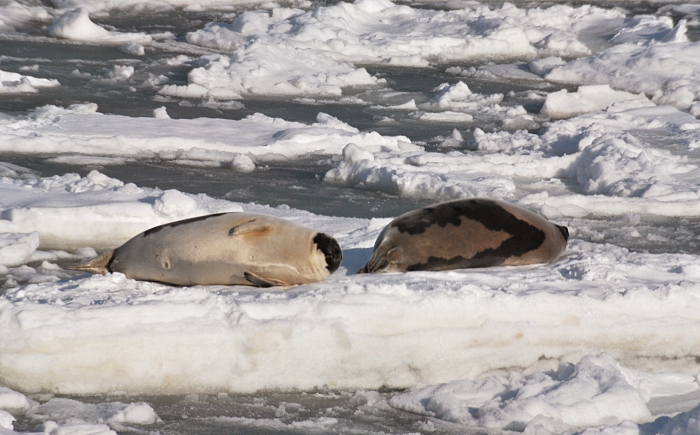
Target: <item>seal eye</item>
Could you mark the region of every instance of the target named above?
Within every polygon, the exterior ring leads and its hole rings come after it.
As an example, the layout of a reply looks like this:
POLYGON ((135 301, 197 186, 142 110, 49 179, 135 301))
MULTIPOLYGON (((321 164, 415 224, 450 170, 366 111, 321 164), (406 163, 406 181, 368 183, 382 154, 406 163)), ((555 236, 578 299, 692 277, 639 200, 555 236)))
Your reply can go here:
POLYGON ((327 266, 326 267, 331 274, 339 268, 342 260, 342 251, 339 245, 335 239, 323 233, 317 233, 313 240, 320 251, 324 254, 327 266))
POLYGON ((236 227, 232 227, 229 231, 228 234, 231 236, 233 236, 236 230, 236 227))

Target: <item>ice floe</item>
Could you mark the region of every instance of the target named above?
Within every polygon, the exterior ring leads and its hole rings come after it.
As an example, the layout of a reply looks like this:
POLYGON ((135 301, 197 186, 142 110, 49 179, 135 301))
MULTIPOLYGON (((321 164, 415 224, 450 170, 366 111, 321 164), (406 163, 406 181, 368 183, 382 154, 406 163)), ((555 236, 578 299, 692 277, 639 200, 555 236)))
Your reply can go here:
POLYGON ((21 93, 35 93, 41 88, 47 88, 59 86, 60 84, 56 79, 46 79, 23 75, 18 73, 9 72, 0 70, 0 94, 21 93))
POLYGON ((125 33, 114 31, 110 31, 94 23, 90 20, 88 10, 84 8, 77 8, 73 10, 70 10, 55 18, 47 30, 50 35, 59 38, 105 44, 113 44, 118 45, 130 43, 148 44, 152 41, 152 37, 143 33, 125 33))
POLYGON ((511 59, 556 56, 577 57, 592 54, 578 35, 597 25, 617 25, 623 22, 622 12, 586 6, 578 8, 557 5, 546 9, 522 9, 507 3, 498 9, 476 4, 460 10, 437 11, 394 4, 387 0, 359 0, 353 3, 341 3, 308 11, 282 7, 267 11, 246 12, 235 18, 231 24, 211 23, 203 29, 187 34, 187 41, 193 44, 232 52, 231 56, 209 56, 201 59, 206 63, 190 72, 187 86, 167 85, 161 90, 163 94, 184 97, 240 98, 257 95, 341 95, 343 87, 383 84, 356 64, 375 64, 397 66, 424 67, 437 64, 490 59, 511 59))

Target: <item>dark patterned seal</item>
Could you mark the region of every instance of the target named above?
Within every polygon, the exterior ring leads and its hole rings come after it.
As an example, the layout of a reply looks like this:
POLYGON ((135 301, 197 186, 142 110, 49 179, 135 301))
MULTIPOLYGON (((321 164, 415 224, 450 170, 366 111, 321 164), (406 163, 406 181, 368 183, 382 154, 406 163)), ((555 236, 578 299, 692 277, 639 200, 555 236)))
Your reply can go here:
POLYGON ((392 221, 378 236, 369 262, 357 273, 394 272, 425 270, 443 270, 467 268, 519 265, 550 262, 558 258, 565 249, 569 235, 567 228, 553 223, 535 213, 504 202, 487 199, 469 199, 440 203, 406 213, 392 221))

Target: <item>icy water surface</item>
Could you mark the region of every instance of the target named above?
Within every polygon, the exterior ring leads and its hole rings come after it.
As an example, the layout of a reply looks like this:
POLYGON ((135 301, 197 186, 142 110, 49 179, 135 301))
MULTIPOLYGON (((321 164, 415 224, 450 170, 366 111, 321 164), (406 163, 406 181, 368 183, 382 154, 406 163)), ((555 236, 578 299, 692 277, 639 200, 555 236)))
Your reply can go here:
POLYGON ((329 216, 358 217, 364 218, 397 216, 410 210, 433 203, 431 200, 406 198, 377 192, 333 186, 322 181, 323 175, 332 165, 330 158, 319 157, 285 162, 271 162, 250 173, 235 172, 229 167, 214 167, 198 168, 157 161, 146 162, 141 161, 117 165, 95 165, 83 166, 50 162, 51 158, 30 158, 15 156, 5 156, 5 161, 32 169, 45 176, 73 172, 85 175, 92 170, 97 170, 111 177, 133 183, 139 186, 166 189, 174 189, 193 194, 205 193, 210 196, 238 202, 264 204, 276 207, 291 207, 329 216))
MULTIPOLYGON (((323 175, 332 165, 331 159, 320 157, 267 164, 251 173, 238 173, 227 167, 190 167, 159 161, 140 161, 116 165, 89 165, 61 164, 53 162, 51 157, 25 157, 14 155, 6 155, 4 161, 33 169, 43 176, 73 172, 85 175, 95 169, 111 177, 145 187, 172 189, 194 194, 205 193, 210 196, 238 202, 263 204, 275 207, 289 207, 329 216, 372 218, 394 217, 419 207, 433 204, 434 200, 405 197, 360 189, 350 189, 322 182, 323 175)), ((610 219, 564 218, 558 221, 569 227, 573 237, 599 243, 611 243, 635 251, 657 253, 671 252, 686 253, 696 253, 700 246, 700 218, 670 218, 651 215, 630 214, 610 219)))
MULTIPOLYGON (((393 434, 438 430, 442 433, 451 434, 465 433, 463 427, 446 422, 433 421, 414 414, 394 410, 387 406, 381 407, 371 406, 390 397, 392 393, 326 391, 295 394, 291 393, 262 393, 254 395, 214 394, 196 394, 181 396, 111 396, 112 401, 120 400, 124 402, 144 401, 150 404, 163 422, 156 425, 158 433, 203 435, 208 434, 307 434, 311 433, 358 434, 380 433, 393 434)), ((154 425, 131 425, 117 432, 125 434, 153 433, 154 425)), ((31 430, 37 422, 30 419, 19 419, 15 425, 15 430, 31 430)), ((85 403, 101 403, 108 397, 102 396, 78 396, 78 400, 85 403)))
MULTIPOLYGON (((33 76, 58 79, 62 85, 33 94, 10 94, 0 98, 0 113, 21 114, 47 104, 62 106, 90 102, 97 104, 101 113, 150 118, 155 108, 166 107, 170 118, 213 118, 240 119, 255 113, 309 124, 315 122, 319 112, 327 113, 363 131, 373 131, 390 136, 403 135, 432 151, 447 152, 454 148, 441 148, 440 144, 456 130, 469 142, 475 126, 487 132, 526 128, 535 133, 547 119, 539 114, 543 101, 527 98, 532 92, 543 95, 564 88, 575 92, 576 86, 567 87, 536 80, 463 77, 454 73, 455 69, 467 70, 474 65, 444 65, 429 68, 367 67, 370 74, 386 79, 386 87, 345 89, 343 98, 248 98, 242 101, 204 103, 198 100, 176 99, 159 95, 152 82, 155 77, 164 76, 172 83, 186 84, 188 71, 197 64, 193 61, 171 66, 167 61, 178 55, 196 57, 219 52, 183 43, 185 34, 213 21, 231 21, 234 12, 186 12, 179 10, 159 13, 147 11, 140 15, 118 12, 97 18, 94 22, 125 32, 172 32, 180 43, 154 43, 145 58, 128 54, 116 47, 85 44, 47 38, 43 30, 27 27, 28 38, 4 37, 0 46, 0 66, 7 71, 22 72, 23 68, 39 66, 33 76), (507 126, 496 116, 476 116, 472 122, 429 122, 411 118, 410 111, 386 109, 413 100, 418 104, 428 101, 439 84, 466 82, 472 92, 488 95, 503 93, 502 106, 523 106, 535 120, 528 125, 507 126), (114 65, 133 66, 136 72, 128 79, 115 77, 114 65), (362 100, 361 104, 351 103, 352 98, 362 100)), ((48 157, 28 157, 7 155, 3 160, 35 169, 44 177, 72 172, 84 174, 95 168, 112 177, 141 186, 208 194, 212 197, 277 206, 284 205, 331 216, 390 217, 433 202, 429 199, 416 199, 324 184, 321 178, 334 164, 329 157, 319 156, 266 164, 251 174, 236 173, 227 168, 196 168, 142 161, 110 166, 83 166, 55 163, 48 157)), ((700 226, 699 220, 634 216, 620 220, 571 220, 565 223, 573 227, 576 237, 598 242, 610 242, 636 250, 655 252, 696 252, 700 226), (626 224, 631 218, 641 236, 630 238, 626 224)), ((639 136, 674 151, 675 142, 652 132, 640 132, 639 136)), ((628 7, 631 14, 656 12, 660 8, 646 3, 614 4, 628 7)), ((452 3, 429 3, 426 7, 437 9, 460 6, 452 3)), ((606 34, 591 34, 590 40, 605 40, 606 34)), ((697 28, 691 27, 689 38, 696 38, 697 28)), ((698 151, 689 155, 696 162, 700 156, 698 151)))
MULTIPOLYGON (((468 132, 475 125, 487 132, 503 126, 496 117, 476 118, 473 123, 455 122, 422 122, 408 117, 410 111, 379 108, 372 104, 399 105, 414 99, 417 105, 428 101, 436 87, 443 83, 455 83, 460 80, 465 81, 473 92, 488 94, 504 93, 503 106, 524 105, 529 112, 536 113, 540 110, 542 102, 533 102, 524 96, 534 90, 544 94, 561 88, 542 82, 514 81, 498 81, 482 79, 468 80, 446 71, 449 66, 437 68, 385 68, 367 67, 370 73, 387 80, 387 87, 367 89, 348 89, 343 98, 360 98, 364 103, 354 104, 345 100, 322 98, 315 99, 303 98, 282 99, 267 97, 247 99, 243 102, 209 103, 192 100, 176 100, 158 95, 149 80, 157 76, 166 76, 172 84, 186 84, 188 71, 196 64, 169 66, 165 62, 177 54, 194 54, 178 52, 181 47, 168 45, 145 59, 127 54, 115 47, 104 47, 37 39, 30 41, 3 40, 0 49, 0 64, 5 71, 21 72, 23 67, 40 66, 34 76, 58 79, 62 86, 43 90, 39 93, 6 96, 0 99, 0 111, 7 113, 25 113, 39 106, 50 104, 64 106, 87 102, 96 103, 101 113, 140 117, 151 117, 155 108, 166 107, 171 118, 196 118, 200 117, 240 119, 255 113, 306 123, 314 123, 319 112, 327 113, 364 131, 376 131, 385 135, 404 135, 415 141, 430 143, 437 136, 449 136, 455 128, 468 132), (114 77, 114 65, 134 67, 135 73, 127 80, 114 77)), ((197 47, 195 54, 211 53, 197 47)), ((529 127, 537 129, 539 124, 534 123, 529 127)))

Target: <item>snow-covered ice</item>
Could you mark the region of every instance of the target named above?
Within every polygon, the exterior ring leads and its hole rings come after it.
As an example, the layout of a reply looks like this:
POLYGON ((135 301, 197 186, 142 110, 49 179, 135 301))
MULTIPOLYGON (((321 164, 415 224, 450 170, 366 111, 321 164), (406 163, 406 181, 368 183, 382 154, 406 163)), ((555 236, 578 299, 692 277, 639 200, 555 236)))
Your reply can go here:
MULTIPOLYGON (((150 118, 135 118, 97 113, 97 104, 74 105, 66 109, 53 106, 40 107, 31 116, 0 120, 0 151, 43 154, 52 153, 97 156, 115 156, 145 158, 154 157, 189 164, 217 165, 228 162, 236 167, 242 165, 240 157, 236 165, 236 156, 245 155, 252 161, 284 160, 311 154, 339 154, 347 143, 354 143, 369 150, 385 150, 418 149, 404 136, 383 136, 373 132, 365 133, 331 116, 320 113, 315 124, 309 125, 255 114, 239 121, 207 118, 191 119, 173 119, 161 115, 150 118)), ((250 167, 250 162, 243 166, 250 167)))
POLYGON ((355 64, 377 64, 397 66, 426 67, 435 64, 483 59, 513 59, 552 56, 576 57, 591 54, 581 35, 594 26, 612 26, 621 24, 624 18, 620 11, 600 9, 588 6, 578 8, 555 6, 545 9, 521 9, 507 3, 498 9, 476 4, 463 9, 448 11, 423 10, 393 3, 387 0, 362 0, 352 3, 342 3, 309 11, 281 7, 268 11, 244 12, 230 24, 214 23, 187 35, 188 43, 232 52, 231 56, 209 56, 202 59, 206 64, 189 72, 188 86, 166 85, 161 92, 167 95, 190 97, 240 98, 253 95, 341 95, 343 87, 377 85, 384 84, 355 64))
POLYGON ((51 16, 45 7, 38 6, 12 0, 0 3, 0 30, 7 31, 11 31, 32 21, 47 21, 51 20, 51 16))
MULTIPOLYGON (((573 118, 554 122, 538 134, 523 131, 486 133, 477 128, 474 132, 474 141, 466 147, 479 152, 457 150, 447 153, 416 151, 370 153, 350 145, 345 149, 341 163, 324 176, 327 182, 415 197, 453 199, 480 196, 507 199, 537 208, 550 218, 591 215, 618 216, 627 213, 649 213, 666 216, 698 216, 700 173, 697 157, 690 159, 686 154, 698 146, 700 121, 670 106, 656 106, 644 99, 625 93, 621 98, 629 100, 573 118), (685 153, 674 153, 639 138, 646 131, 654 132, 658 137, 675 136, 685 153)), ((596 106, 618 96, 605 87, 587 90, 596 106)))
POLYGON ((4 387, 0 387, 0 432, 4 435, 13 435, 18 433, 12 430, 15 418, 7 411, 20 412, 34 420, 43 422, 33 428, 32 433, 48 433, 56 435, 79 435, 84 434, 99 435, 115 435, 117 430, 129 430, 131 425, 153 425, 161 420, 149 405, 143 402, 129 403, 114 402, 93 404, 83 403, 75 400, 62 398, 52 398, 42 403, 28 398, 22 394, 4 387))
POLYGON ((0 70, 0 94, 23 93, 37 93, 39 88, 55 87, 60 85, 58 81, 54 79, 45 79, 28 76, 17 73, 9 72, 0 70))
MULTIPOLYGON (((119 273, 102 276, 74 275, 47 261, 38 266, 7 267, 2 273, 8 278, 0 304, 3 334, 0 338, 0 375, 4 384, 21 391, 90 394, 113 392, 250 392, 269 389, 366 389, 433 386, 394 396, 388 403, 394 407, 480 427, 520 428, 545 426, 558 428, 647 423, 653 419, 648 404, 658 398, 684 397, 698 391, 696 351, 699 347, 700 275, 697 255, 633 253, 618 247, 571 240, 566 256, 553 264, 530 267, 360 276, 353 273, 369 256, 374 239, 389 219, 330 218, 296 210, 230 203, 173 191, 163 192, 132 187, 132 202, 121 203, 122 214, 112 218, 124 223, 142 219, 137 203, 144 193, 205 205, 211 211, 225 208, 267 213, 298 221, 334 235, 345 249, 344 267, 326 281, 281 292, 227 287, 176 287, 129 280, 119 273)), ((64 211, 76 217, 85 213, 86 191, 92 193, 121 183, 95 173, 88 178, 65 177, 38 180, 64 186, 64 211)), ((62 399, 53 399, 33 411, 54 422, 69 414, 95 425, 94 413, 112 409, 74 403, 68 412, 62 399)), ((27 209, 34 213, 37 232, 55 217, 55 209, 43 209, 41 200, 27 209)), ((131 418, 127 407, 114 412, 98 424, 152 417, 140 407, 131 418)), ((71 229, 82 240, 100 224, 86 220, 71 229)), ((0 400, 5 408, 29 406, 3 389, 0 400)), ((42 193, 42 189, 25 179, 25 192, 42 193)), ((675 419, 676 425, 688 425, 688 419, 675 419)), ((167 209, 170 201, 162 201, 161 209, 167 209)))
MULTIPOLYGON (((341 388, 400 388, 479 376, 510 367, 530 369, 551 365, 562 359, 575 361, 586 353, 608 352, 622 363, 641 369, 692 369, 696 347, 700 277, 696 255, 631 253, 621 248, 572 240, 566 257, 550 265, 520 268, 366 276, 352 273, 368 258, 371 246, 386 221, 317 216, 301 211, 238 204, 170 191, 163 192, 131 186, 119 205, 120 215, 111 210, 112 228, 120 221, 137 234, 136 222, 145 220, 141 208, 148 207, 148 217, 167 212, 172 219, 186 202, 189 213, 226 209, 262 212, 302 221, 337 238, 346 252, 344 267, 325 282, 278 292, 203 287, 181 288, 128 280, 122 275, 73 276, 45 263, 34 271, 29 265, 6 269, 7 276, 50 275, 57 279, 8 287, 1 302, 5 334, 0 340, 0 364, 3 381, 26 392, 45 390, 68 393, 95 393, 113 390, 143 392, 155 389, 174 392, 223 390, 244 392, 273 388, 309 389, 326 385, 341 388), (188 365, 178 364, 186 352, 188 365), (141 202, 146 194, 158 200, 141 202), (125 344, 113 349, 113 339, 125 344)), ((69 177, 22 181, 25 192, 42 194, 41 182, 64 186, 59 199, 47 196, 22 210, 35 218, 18 224, 42 234, 56 217, 56 208, 43 208, 44 204, 62 202, 64 215, 84 216, 88 198, 118 196, 120 182, 94 173, 88 178, 69 177)), ((86 241, 92 234, 99 243, 102 224, 83 217, 80 226, 63 226, 66 239, 86 241)))
POLYGON ((51 0, 51 4, 56 8, 60 10, 72 10, 78 8, 83 8, 92 13, 98 13, 102 14, 114 11, 122 11, 139 13, 142 12, 158 12, 172 10, 177 8, 195 12, 210 9, 219 9, 228 10, 248 4, 265 3, 260 0, 199 0, 195 3, 189 0, 80 0, 51 0))
POLYGON ((40 245, 40 239, 38 231, 27 234, 17 233, 0 233, 0 265, 7 266, 17 266, 26 263, 40 245))
POLYGON ((94 23, 90 20, 88 10, 84 8, 76 8, 65 13, 55 18, 47 30, 50 35, 59 38, 108 44, 124 44, 128 43, 149 44, 152 40, 151 36, 141 33, 125 33, 110 31, 94 23))
MULTIPOLYGON (((314 6, 307 2, 237 9, 217 22, 203 22, 160 45, 158 35, 96 24, 89 17, 171 10, 235 9, 232 0, 204 0, 196 5, 179 0, 52 0, 52 4, 9 0, 0 3, 0 29, 14 42, 25 26, 40 22, 40 39, 63 45, 84 44, 141 57, 138 63, 121 59, 104 70, 105 81, 151 89, 159 106, 142 118, 100 113, 94 101, 63 108, 43 103, 29 111, 0 114, 0 152, 84 165, 118 164, 140 160, 231 169, 231 176, 244 176, 269 164, 320 155, 333 165, 322 178, 326 184, 430 200, 488 197, 507 200, 570 226, 572 237, 565 255, 554 263, 534 266, 378 275, 356 275, 388 219, 341 218, 135 185, 94 170, 83 176, 73 173, 45 177, 16 164, 0 163, 0 433, 14 434, 17 417, 41 423, 32 430, 55 435, 157 430, 160 418, 151 406, 138 400, 89 403, 52 395, 251 393, 263 391, 351 391, 362 409, 406 411, 426 418, 419 431, 430 432, 442 421, 472 431, 518 431, 526 434, 697 435, 700 421, 700 266, 697 250, 667 246, 663 252, 639 252, 595 241, 591 220, 606 222, 626 238, 637 238, 640 219, 700 219, 700 44, 687 36, 698 23, 696 5, 667 5, 657 15, 631 15, 619 8, 463 3, 439 10, 377 0, 314 6), (283 290, 216 286, 175 287, 131 280, 118 273, 95 277, 64 270, 65 264, 86 260, 157 224, 223 211, 267 213, 302 223, 333 235, 345 250, 342 268, 323 282, 283 290), (200 107, 240 109, 255 98, 357 107, 403 117, 419 125, 449 123, 438 152, 401 134, 364 131, 323 112, 307 123, 256 113, 239 120, 206 118, 176 119, 180 99, 202 99, 200 107), (392 82, 373 70, 407 67, 450 74, 454 80, 435 81, 424 94, 394 91, 392 82), (543 105, 535 109, 505 91, 474 92, 470 79, 506 78, 533 84, 528 99, 543 105), (191 65, 185 81, 143 73, 147 49, 177 52, 157 67, 191 65), (503 128, 482 125, 482 118, 497 119, 503 128)), ((18 99, 47 95, 59 80, 32 77, 47 70, 38 58, 10 73, 14 59, 2 57, 0 95, 18 99)), ((248 428, 321 432, 339 429, 337 418, 320 416, 293 423, 252 418, 235 420, 248 428)))
POLYGON ((615 103, 637 99, 643 102, 647 99, 642 95, 637 95, 622 91, 616 91, 611 89, 609 85, 591 85, 587 86, 580 86, 576 93, 569 93, 566 89, 548 94, 540 112, 554 119, 571 117, 576 115, 605 109, 615 103))
POLYGON ((581 84, 607 84, 618 90, 637 93, 641 92, 650 96, 657 104, 669 104, 682 109, 687 109, 696 101, 700 100, 700 81, 697 72, 700 67, 700 42, 688 42, 684 36, 686 31, 684 21, 680 23, 662 38, 662 42, 648 46, 629 43, 620 44, 598 53, 594 56, 578 58, 553 69, 544 76, 547 81, 581 84))
MULTIPOLYGON (((449 199, 480 196, 508 199, 537 208, 550 217, 591 215, 612 216, 628 213, 650 213, 666 216, 696 216, 698 212, 700 170, 697 157, 690 157, 700 142, 700 120, 669 106, 656 106, 646 99, 622 92, 610 91, 607 86, 583 87, 577 95, 597 107, 622 98, 605 109, 554 122, 538 134, 523 131, 486 133, 476 128, 473 142, 466 143, 467 150, 455 150, 446 154, 426 151, 405 137, 364 133, 328 115, 319 113, 317 123, 309 125, 272 118, 257 114, 238 121, 202 118, 198 119, 138 118, 99 114, 95 105, 74 106, 66 109, 49 106, 38 109, 30 116, 0 120, 0 147, 3 151, 134 158, 158 158, 186 164, 209 165, 229 164, 235 170, 250 172, 260 162, 291 159, 311 154, 343 155, 342 161, 325 175, 325 182, 422 198, 449 199), (682 154, 648 144, 647 132, 657 137, 672 136, 686 152, 682 154), (546 183, 547 190, 531 193, 540 183, 546 183)), ((555 111, 563 103, 552 103, 550 107, 555 111)))
POLYGON ((476 381, 459 381, 423 388, 393 397, 390 402, 394 407, 455 422, 483 427, 527 431, 529 425, 542 425, 544 421, 552 425, 578 427, 615 425, 627 420, 642 422, 650 421, 652 417, 646 404, 651 398, 675 394, 679 395, 697 392, 700 388, 694 376, 642 373, 622 367, 607 354, 585 356, 577 364, 565 363, 550 372, 537 372, 527 376, 514 372, 506 376, 501 375, 485 377, 476 381), (659 385, 667 391, 655 391, 659 385))
POLYGON ((437 94, 427 103, 421 106, 428 109, 435 108, 454 110, 465 110, 474 109, 482 106, 496 104, 500 103, 503 99, 503 94, 483 95, 473 93, 465 83, 460 81, 455 84, 444 83, 433 90, 437 94))
POLYGON ((220 203, 212 200, 204 202, 175 190, 162 191, 138 187, 132 184, 126 184, 94 171, 82 178, 76 174, 29 180, 0 179, 2 219, 0 219, 0 234, 7 233, 2 239, 2 259, 13 265, 28 259, 40 244, 43 248, 72 249, 88 246, 99 249, 113 248, 120 245, 133 236, 151 227, 172 221, 221 211, 241 211, 238 205, 220 203), (37 232, 31 228, 41 228, 37 232))

